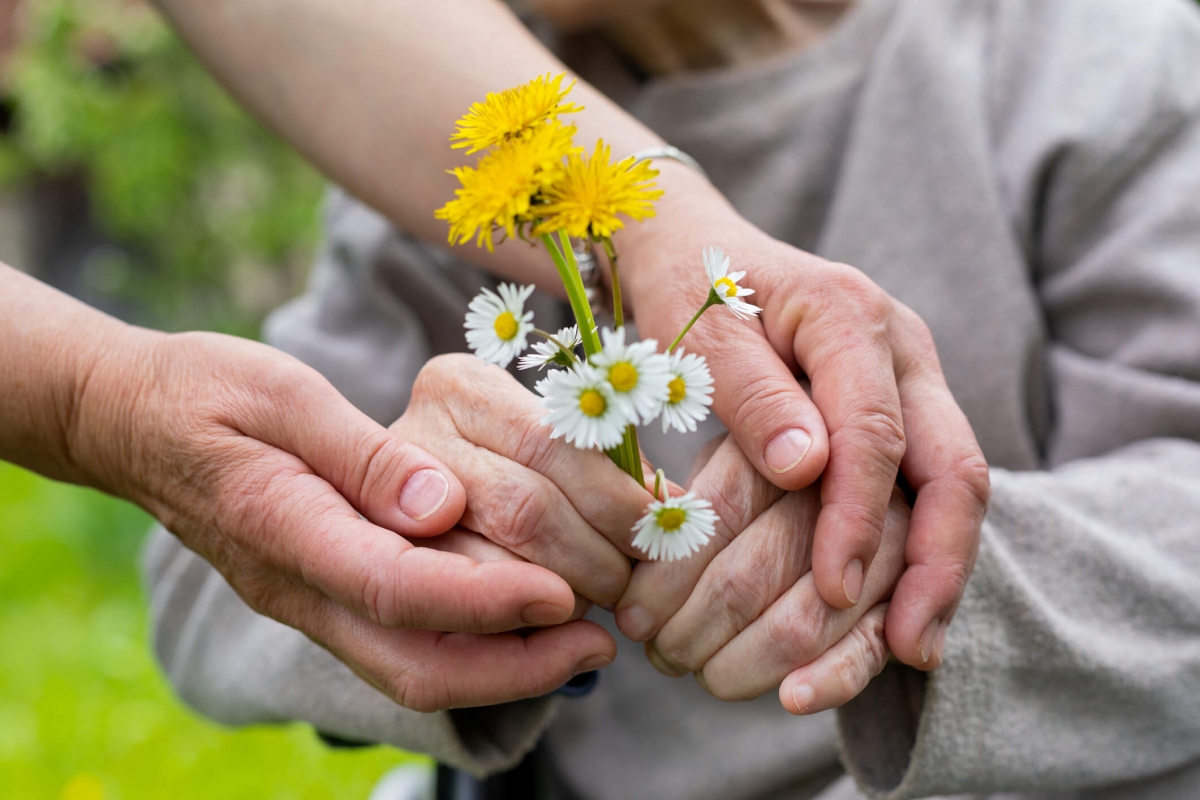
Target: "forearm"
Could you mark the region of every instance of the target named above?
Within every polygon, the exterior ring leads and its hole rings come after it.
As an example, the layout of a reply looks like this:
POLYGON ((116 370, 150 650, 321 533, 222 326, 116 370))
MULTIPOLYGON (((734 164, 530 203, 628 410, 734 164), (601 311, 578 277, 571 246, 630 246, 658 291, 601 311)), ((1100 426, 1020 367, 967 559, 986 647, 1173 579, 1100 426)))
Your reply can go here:
POLYGON ((0 457, 56 479, 95 485, 98 477, 76 458, 81 435, 81 409, 90 378, 107 349, 140 336, 139 331, 0 263, 0 457))
MULTIPOLYGON (((203 61, 251 111, 290 140, 327 175, 411 233, 429 241, 445 241, 446 225, 433 217, 433 211, 454 195, 455 179, 445 171, 469 161, 463 150, 452 150, 448 140, 456 119, 486 94, 567 69, 531 35, 503 3, 492 0, 423 1, 330 0, 159 0, 160 5, 203 61)), ((570 97, 587 108, 569 119, 580 128, 576 141, 588 147, 602 136, 618 158, 662 142, 656 135, 593 88, 580 81, 570 97)), ((493 254, 468 246, 460 253, 495 273, 519 280, 540 280, 547 289, 554 272, 548 257, 519 242, 511 242, 493 254)), ((659 183, 671 193, 691 192, 706 184, 673 165, 665 169, 659 183)))

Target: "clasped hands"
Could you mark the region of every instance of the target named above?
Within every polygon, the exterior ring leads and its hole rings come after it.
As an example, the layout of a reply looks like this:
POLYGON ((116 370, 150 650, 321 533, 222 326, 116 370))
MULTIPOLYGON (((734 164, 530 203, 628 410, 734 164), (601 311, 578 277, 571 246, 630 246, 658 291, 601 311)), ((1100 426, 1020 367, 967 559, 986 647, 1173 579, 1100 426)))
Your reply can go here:
MULTIPOLYGON (((786 710, 807 714, 849 701, 882 667, 889 651, 906 664, 927 670, 940 664, 945 631, 973 566, 988 495, 987 465, 941 374, 932 338, 920 319, 852 267, 827 262, 778 242, 723 212, 719 224, 695 217, 695 231, 721 230, 721 243, 754 278, 762 321, 745 322, 715 315, 688 335, 687 349, 705 354, 716 379, 715 410, 730 430, 689 486, 713 503, 721 518, 716 537, 699 553, 680 562, 632 562, 631 530, 651 496, 598 452, 582 452, 551 438, 534 395, 501 370, 461 354, 431 360, 416 382, 408 410, 387 430, 363 416, 313 370, 263 345, 209 334, 137 334, 133 353, 93 367, 73 416, 71 452, 95 484, 139 502, 218 569, 250 607, 305 632, 399 704, 420 711, 493 704, 547 694, 578 673, 608 665, 616 644, 603 628, 580 618, 590 603, 614 610, 621 631, 642 642, 660 672, 694 675, 718 699, 748 699, 778 687, 786 710), (795 378, 801 372, 811 380, 811 398, 795 378), (904 480, 913 504, 895 487, 904 480)), ((626 246, 630 305, 651 306, 654 296, 705 292, 694 262, 699 248, 660 232, 650 239, 658 251, 626 246)), ((640 317, 641 334, 658 338, 682 326, 672 302, 640 317)))

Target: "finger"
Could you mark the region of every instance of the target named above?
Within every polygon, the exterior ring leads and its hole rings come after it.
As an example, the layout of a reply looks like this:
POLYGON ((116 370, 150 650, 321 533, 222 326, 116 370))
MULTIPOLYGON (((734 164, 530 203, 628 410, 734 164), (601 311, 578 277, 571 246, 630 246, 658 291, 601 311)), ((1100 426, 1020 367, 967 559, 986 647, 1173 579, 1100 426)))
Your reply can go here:
POLYGON ((577 592, 595 603, 611 609, 626 588, 631 569, 628 557, 584 520, 556 485, 541 474, 459 438, 447 441, 439 451, 471 489, 461 525, 480 533, 499 545, 559 575, 577 592))
POLYGON ((634 641, 645 641, 655 636, 663 625, 684 605, 709 563, 764 511, 784 493, 761 476, 732 437, 726 437, 690 485, 691 491, 712 502, 718 518, 713 537, 699 551, 688 558, 672 562, 643 561, 636 565, 628 587, 616 606, 616 622, 621 632, 634 641))
POLYGON ((725 700, 752 699, 777 686, 792 671, 813 661, 847 633, 868 610, 889 595, 904 565, 903 552, 908 526, 908 509, 898 491, 890 505, 880 550, 864 582, 863 601, 852 609, 838 609, 824 602, 816 590, 814 577, 810 571, 759 617, 707 662, 701 672, 705 684, 714 695, 725 700))
MULTIPOLYGON (((456 527, 444 534, 435 537, 423 538, 417 541, 416 546, 426 547, 444 552, 455 553, 466 556, 477 562, 494 561, 513 561, 525 563, 525 559, 494 543, 480 534, 463 528, 456 527)), ((575 607, 571 617, 566 621, 581 619, 591 607, 591 602, 575 592, 575 607)))
POLYGON ((808 486, 822 474, 829 452, 829 443, 822 415, 768 341, 763 337, 760 322, 740 322, 722 308, 713 308, 688 332, 687 350, 704 355, 715 382, 713 410, 726 425, 757 470, 772 483, 784 490, 795 490, 808 486), (747 371, 746 364, 754 364, 754 370, 747 371))
POLYGON ((260 370, 253 378, 269 400, 251 413, 239 413, 229 427, 296 456, 347 499, 352 506, 377 525, 407 536, 433 535, 449 529, 462 515, 466 493, 457 478, 440 460, 374 422, 345 399, 326 379, 298 362, 280 357, 255 361, 260 370))
POLYGON ((379 627, 312 593, 300 593, 285 621, 306 631, 369 683, 406 708, 425 713, 454 708, 491 705, 545 695, 567 682, 574 675, 610 665, 615 657, 616 644, 603 629, 591 622, 579 621, 536 631, 526 636, 510 633, 487 635, 410 630, 390 630, 379 627))
POLYGON ((914 313, 904 309, 914 332, 904 340, 924 345, 902 351, 900 389, 909 444, 901 469, 916 495, 906 551, 907 569, 897 585, 888 614, 888 644, 901 662, 922 669, 932 669, 941 662, 940 642, 962 596, 978 551, 980 530, 986 512, 990 489, 988 467, 969 424, 947 387, 928 330, 914 313))
POLYGON ((780 686, 779 695, 783 707, 791 714, 812 714, 840 706, 859 695, 872 679, 882 671, 887 662, 888 652, 885 634, 885 620, 888 604, 884 603, 873 608, 863 616, 845 636, 812 662, 788 675, 780 686))
POLYGON ((822 598, 838 608, 850 608, 862 597, 863 580, 878 549, 887 507, 905 449, 906 437, 890 342, 891 298, 861 273, 843 265, 825 263, 815 266, 802 291, 779 300, 773 293, 766 301, 769 312, 776 303, 783 304, 772 330, 792 339, 774 344, 790 347, 811 381, 813 399, 829 430, 830 459, 822 478, 822 510, 818 519, 813 549, 813 575, 822 598))
POLYGON ((652 498, 602 452, 595 450, 580 450, 560 439, 551 439, 552 429, 542 422, 545 412, 534 395, 504 371, 469 355, 444 356, 436 364, 443 391, 453 388, 454 400, 442 406, 461 435, 470 442, 546 477, 555 485, 584 521, 631 557, 640 555, 632 548, 633 528, 652 498))
POLYGON ((654 639, 654 648, 661 661, 672 668, 671 674, 700 671, 711 657, 762 614, 765 609, 798 581, 809 569, 811 531, 819 509, 818 492, 809 490, 787 494, 763 513, 708 565, 695 588, 679 611, 667 621, 654 639))
POLYGON ((495 561, 505 561, 526 562, 521 557, 502 547, 476 532, 458 526, 443 534, 418 540, 416 546, 462 555, 478 562, 495 561))
MULTIPOLYGON (((361 518, 342 496, 297 459, 256 443, 247 454, 257 469, 239 471, 237 486, 222 488, 228 494, 220 506, 229 510, 220 527, 239 530, 243 548, 257 548, 248 559, 245 553, 226 553, 218 565, 227 575, 238 570, 239 564, 269 562, 285 574, 296 576, 341 605, 385 627, 424 628, 447 631, 491 632, 564 622, 571 614, 575 603, 569 586, 558 576, 533 564, 499 561, 479 563, 467 557, 414 546, 402 538, 361 518)), ((246 597, 252 606, 260 609, 270 597, 246 597)))

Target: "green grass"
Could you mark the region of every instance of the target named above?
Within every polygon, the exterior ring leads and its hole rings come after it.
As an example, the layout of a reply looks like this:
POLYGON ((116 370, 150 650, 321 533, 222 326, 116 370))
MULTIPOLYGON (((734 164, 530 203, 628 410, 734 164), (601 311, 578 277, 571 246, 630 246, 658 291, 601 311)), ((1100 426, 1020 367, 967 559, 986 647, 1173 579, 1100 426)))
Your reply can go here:
POLYGON ((134 507, 91 491, 50 482, 0 461, 0 795, 6 799, 116 800, 210 798, 365 798, 377 778, 408 755, 383 747, 357 751, 332 751, 321 744, 307 726, 267 727, 230 731, 203 720, 175 699, 154 661, 148 643, 145 606, 138 583, 136 558, 150 519, 134 507))

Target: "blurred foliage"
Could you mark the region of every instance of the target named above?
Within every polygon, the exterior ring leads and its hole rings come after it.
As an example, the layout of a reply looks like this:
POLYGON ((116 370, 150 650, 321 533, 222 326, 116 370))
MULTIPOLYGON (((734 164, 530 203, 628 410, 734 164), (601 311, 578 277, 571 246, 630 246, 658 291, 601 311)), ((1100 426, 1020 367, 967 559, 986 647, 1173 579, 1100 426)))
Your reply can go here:
POLYGON ((111 289, 132 298, 152 312, 156 321, 170 328, 210 327, 253 335, 263 314, 298 287, 317 235, 322 179, 294 152, 237 108, 222 88, 211 79, 152 8, 134 0, 25 0, 21 9, 21 42, 12 66, 8 90, 14 105, 14 127, 0 143, 0 183, 12 183, 36 176, 83 173, 97 224, 121 246, 105 269, 111 289))
POLYGON ((144 608, 135 568, 136 556, 151 520, 134 507, 92 491, 54 483, 0 461, 0 681, 0 796, 8 800, 143 800, 205 798, 365 798, 380 775, 409 756, 384 747, 341 752, 325 748, 306 725, 228 731, 199 718, 175 701, 155 664, 147 640, 144 608))

